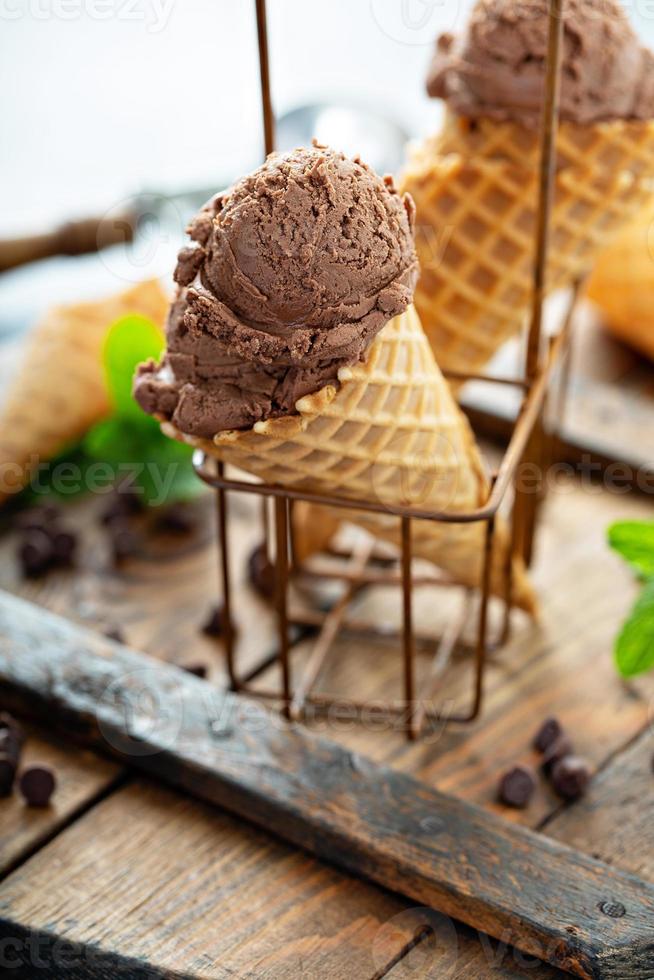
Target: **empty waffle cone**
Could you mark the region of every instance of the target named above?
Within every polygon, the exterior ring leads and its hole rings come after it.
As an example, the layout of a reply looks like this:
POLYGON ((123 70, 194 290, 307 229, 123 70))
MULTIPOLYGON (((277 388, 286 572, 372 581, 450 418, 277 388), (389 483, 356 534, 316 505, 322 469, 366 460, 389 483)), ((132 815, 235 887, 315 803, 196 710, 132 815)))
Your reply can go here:
POLYGON ((167 313, 168 298, 156 279, 138 284, 126 291, 99 301, 56 307, 49 311, 32 332, 24 358, 0 408, 0 502, 26 485, 31 471, 41 462, 50 459, 70 444, 80 439, 91 426, 108 414, 109 406, 102 364, 102 348, 109 327, 120 317, 132 313, 143 314, 162 326, 167 313))
POLYGON ((645 212, 632 224, 621 232, 599 256, 588 283, 588 295, 601 309, 607 327, 615 336, 654 361, 654 253, 651 236, 652 212, 645 212))
MULTIPOLYGON (((401 180, 401 191, 411 193, 416 205, 416 245, 422 269, 414 300, 436 358, 444 373, 478 374, 503 343, 525 326, 531 303, 538 194, 539 134, 515 123, 464 119, 450 114, 442 133, 416 147, 401 180)), ((620 121, 584 126, 563 122, 559 128, 547 276, 547 291, 571 285, 589 271, 596 257, 619 230, 643 208, 649 208, 653 200, 654 152, 654 122, 620 121)))
MULTIPOLYGON (((212 441, 183 436, 169 423, 163 423, 163 432, 204 449, 207 453, 269 482, 311 491, 334 493, 356 500, 461 513, 481 507, 488 498, 489 485, 469 424, 455 403, 448 386, 438 368, 413 306, 388 323, 372 343, 365 362, 339 371, 340 388, 329 386, 296 402, 298 414, 257 423, 251 430, 218 433, 212 441)), ((417 520, 413 522, 413 554, 433 562, 448 571, 455 580, 470 586, 479 586, 482 575, 485 522, 462 524, 417 520)), ((510 538, 504 523, 497 522, 490 586, 497 595, 505 595, 510 538)), ((399 544, 399 521, 396 516, 354 510, 348 517, 380 538, 399 544)), ((536 601, 521 561, 513 565, 513 602, 534 614, 536 601)))

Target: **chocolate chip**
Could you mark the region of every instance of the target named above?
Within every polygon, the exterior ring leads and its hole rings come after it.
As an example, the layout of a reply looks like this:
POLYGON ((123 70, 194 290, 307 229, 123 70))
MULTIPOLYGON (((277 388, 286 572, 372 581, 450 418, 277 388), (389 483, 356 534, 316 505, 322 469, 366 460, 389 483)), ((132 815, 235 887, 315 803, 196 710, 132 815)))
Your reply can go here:
POLYGON ((18 515, 16 522, 17 527, 21 530, 28 531, 36 529, 46 531, 53 525, 58 523, 60 516, 60 509, 53 504, 43 504, 32 508, 18 515))
POLYGON ((202 631, 206 636, 217 637, 224 635, 224 613, 221 606, 215 606, 211 611, 207 619, 201 628, 202 631))
POLYGON ((191 533, 194 528, 194 520, 188 509, 188 507, 182 504, 177 504, 165 508, 157 517, 155 523, 156 529, 167 533, 178 535, 186 535, 191 533))
POLYGON ((523 808, 527 806, 536 788, 536 783, 534 775, 530 769, 525 766, 517 765, 503 775, 499 788, 499 800, 510 807, 523 808))
POLYGON ((19 788, 28 806, 43 807, 48 805, 56 786, 56 782, 54 774, 50 768, 46 766, 35 765, 26 769, 21 773, 19 781, 19 788))
POLYGON ((590 770, 587 762, 578 756, 568 755, 558 761, 553 768, 551 777, 554 789, 563 798, 569 800, 575 800, 584 794, 590 780, 590 770))
POLYGON ((27 578, 38 578, 45 574, 52 566, 54 559, 52 540, 45 530, 37 528, 33 528, 27 532, 18 549, 18 556, 23 574, 27 578))
POLYGON ((6 796, 10 794, 13 786, 20 759, 20 756, 24 742, 24 733, 16 720, 7 713, 0 713, 0 796, 6 796))
POLYGON ((562 759, 573 754, 574 748, 570 739, 566 735, 562 735, 552 743, 543 756, 541 767, 546 776, 550 776, 555 765, 562 759))
POLYGON ((0 797, 6 797, 10 795, 12 791, 15 779, 16 771, 16 767, 10 759, 0 752, 0 797))
POLYGON ((21 742, 24 741, 24 734, 20 723, 11 715, 7 712, 0 712, 0 734, 5 731, 9 730, 14 733, 20 738, 21 742))
POLYGON ((124 644, 126 643, 125 637, 122 631, 117 627, 110 627, 106 629, 105 628, 104 633, 105 637, 119 643, 124 644))
POLYGON ((185 664, 181 665, 183 670, 199 678, 204 679, 208 676, 208 669, 206 664, 202 663, 193 663, 189 664, 185 664))
POLYGON ((120 564, 127 559, 132 557, 139 551, 139 540, 132 530, 122 522, 115 522, 109 526, 110 530, 112 555, 115 564, 120 564))
POLYGON ((67 567, 73 564, 77 547, 77 535, 70 531, 62 530, 57 530, 52 534, 51 538, 53 557, 53 562, 60 566, 67 567))
POLYGON ((276 576, 275 569, 269 559, 265 545, 261 544, 252 551, 248 559, 248 575, 251 586, 264 599, 269 600, 274 597, 276 589, 276 576))
POLYGON ((548 718, 543 723, 534 738, 533 743, 533 747, 538 751, 542 753, 546 752, 550 747, 559 737, 563 735, 563 729, 557 718, 548 718))
POLYGON ((143 510, 144 506, 143 500, 136 490, 125 487, 116 489, 110 499, 106 507, 100 515, 100 522, 107 527, 115 521, 121 521, 138 514, 143 510))

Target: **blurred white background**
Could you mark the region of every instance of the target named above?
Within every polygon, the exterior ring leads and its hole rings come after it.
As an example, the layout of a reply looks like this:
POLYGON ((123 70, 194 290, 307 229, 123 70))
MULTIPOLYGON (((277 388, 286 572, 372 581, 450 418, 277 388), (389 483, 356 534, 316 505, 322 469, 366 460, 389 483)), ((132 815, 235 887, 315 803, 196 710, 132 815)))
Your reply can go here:
MULTIPOLYGON (((139 190, 170 191, 196 186, 217 188, 261 161, 262 149, 254 0, 0 0, 0 83, 3 93, 0 150, 0 237, 46 229, 62 219, 104 212, 139 190)), ((436 128, 441 109, 424 95, 424 78, 435 36, 444 30, 459 30, 473 0, 268 0, 273 98, 277 114, 304 103, 332 100, 370 106, 401 123, 411 135, 436 128)), ((630 0, 629 14, 644 38, 654 43, 654 0, 630 0)), ((13 298, 24 303, 25 270, 2 277, 0 331, 13 298)), ((40 296, 66 296, 71 286, 59 275, 57 289, 44 288, 40 296)), ((82 262, 91 270, 91 260, 71 260, 65 268, 77 278, 82 262)))
MULTIPOLYGON (((220 187, 230 177, 258 163, 262 154, 254 0, 0 0, 0 82, 5 96, 2 123, 0 202, 0 235, 37 228, 62 218, 103 209, 135 190, 195 185, 220 187)), ((440 3, 398 0, 268 0, 273 94, 277 114, 302 103, 336 99, 372 106, 403 122, 411 133, 427 129, 439 110, 423 94, 423 79, 434 37, 441 29, 453 27, 460 15, 453 0, 440 3)))
MULTIPOLYGON (((60 218, 106 208, 134 190, 194 185, 213 186, 257 163, 261 154, 254 0, 0 0, 0 82, 3 94, 0 151, 0 235, 37 228, 60 218)), ((426 131, 435 123, 440 109, 424 95, 423 82, 433 40, 440 31, 460 28, 472 0, 268 0, 274 106, 278 113, 305 102, 338 99, 370 104, 402 122, 411 134, 426 131)), ((629 0, 630 17, 647 40, 654 42, 654 1, 629 0)))

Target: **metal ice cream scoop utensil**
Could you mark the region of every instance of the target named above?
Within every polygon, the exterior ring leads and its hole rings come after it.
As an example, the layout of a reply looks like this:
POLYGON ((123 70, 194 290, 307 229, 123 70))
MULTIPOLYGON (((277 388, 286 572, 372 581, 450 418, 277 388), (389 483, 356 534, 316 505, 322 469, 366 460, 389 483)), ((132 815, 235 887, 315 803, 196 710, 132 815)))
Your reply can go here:
POLYGON ((396 173, 402 162, 408 134, 397 121, 368 109, 345 105, 324 103, 299 106, 281 115, 276 122, 276 145, 280 151, 310 144, 313 138, 351 156, 357 154, 379 174, 396 173))

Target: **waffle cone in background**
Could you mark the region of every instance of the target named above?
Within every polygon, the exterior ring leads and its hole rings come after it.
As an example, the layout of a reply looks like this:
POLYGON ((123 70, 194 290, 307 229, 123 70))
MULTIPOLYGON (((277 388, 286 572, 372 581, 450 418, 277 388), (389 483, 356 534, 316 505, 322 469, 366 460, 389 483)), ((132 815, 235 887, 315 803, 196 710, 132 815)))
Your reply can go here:
POLYGON ((293 561, 300 565, 317 553, 325 551, 341 526, 343 517, 342 513, 336 508, 315 504, 308 501, 295 501, 293 508, 292 517, 293 525, 292 529, 293 561))
POLYGON ((163 327, 169 299, 156 279, 140 283, 124 292, 98 301, 55 307, 48 312, 31 333, 23 360, 0 407, 0 502, 26 485, 31 470, 38 462, 50 459, 68 445, 78 440, 94 424, 108 414, 109 406, 102 365, 102 347, 109 327, 120 317, 132 313, 144 315, 163 327))
MULTIPOLYGON (((400 180, 400 190, 412 194, 416 207, 416 245, 422 269, 414 301, 440 368, 445 372, 479 373, 505 341, 520 331, 527 322, 531 303, 538 199, 539 133, 515 122, 479 118, 473 121, 449 113, 442 133, 416 147, 400 180)), ((588 125, 561 123, 556 141, 557 158, 547 274, 547 291, 569 286, 589 272, 595 260, 619 230, 643 209, 652 210, 654 165, 654 122, 617 121, 588 125)))
MULTIPOLYGON (((374 500, 391 505, 409 505, 426 510, 467 511, 484 505, 490 488, 470 426, 456 404, 432 353, 413 306, 387 323, 374 340, 364 361, 339 371, 340 388, 330 385, 297 401, 297 414, 256 423, 250 430, 220 432, 212 440, 183 435, 171 423, 163 422, 163 432, 202 448, 208 454, 271 483, 319 492, 330 492, 361 500, 374 500)), ((456 580, 471 586, 480 586, 486 523, 455 524, 418 520, 413 522, 413 553, 447 570, 456 580)), ((504 596, 510 537, 504 523, 497 522, 490 586, 495 594, 504 596)), ((399 544, 399 519, 394 516, 353 510, 347 517, 384 540, 399 544)), ((513 602, 533 614, 537 603, 521 562, 514 561, 513 602)))
POLYGON ((600 308, 607 328, 614 336, 654 361, 654 252, 651 235, 653 211, 648 211, 640 215, 636 221, 623 230, 601 254, 597 260, 588 283, 587 295, 600 308))

